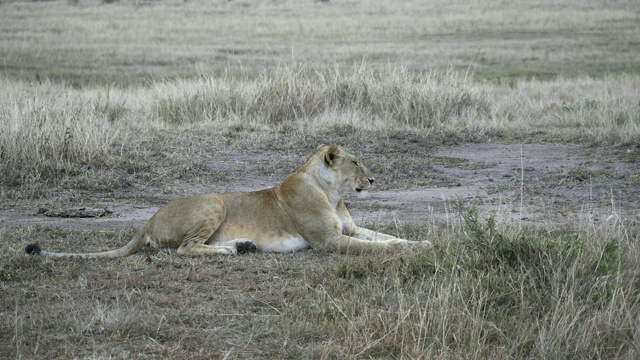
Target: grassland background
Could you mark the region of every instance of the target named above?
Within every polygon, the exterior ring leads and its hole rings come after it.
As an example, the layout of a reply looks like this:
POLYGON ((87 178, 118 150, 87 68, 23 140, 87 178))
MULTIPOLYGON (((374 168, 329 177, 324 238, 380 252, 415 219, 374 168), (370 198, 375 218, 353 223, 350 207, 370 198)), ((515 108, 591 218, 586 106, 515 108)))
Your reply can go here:
POLYGON ((124 1, 114 4, 79 1, 76 6, 64 1, 50 2, 2 2, 1 45, 2 73, 31 81, 37 78, 61 81, 69 85, 102 84, 108 80, 120 85, 138 84, 173 76, 192 77, 207 73, 219 75, 225 73, 260 74, 262 70, 286 63, 304 63, 313 69, 332 67, 334 63, 348 65, 364 61, 373 68, 402 65, 417 71, 457 69, 465 72, 469 69, 480 79, 554 78, 558 76, 598 76, 621 74, 637 74, 640 70, 638 56, 638 5, 633 1, 560 1, 542 0, 534 4, 526 1, 501 2, 497 1, 345 1, 325 3, 310 1, 124 1))
MULTIPOLYGON (((81 1, 0 1, 0 211, 33 211, 41 206, 98 205, 108 200, 155 206, 173 197, 227 186, 236 179, 210 170, 218 157, 271 153, 280 161, 260 163, 259 170, 277 179, 296 165, 285 155, 304 156, 320 142, 337 143, 381 159, 392 145, 397 160, 413 148, 434 149, 443 144, 474 142, 558 142, 613 149, 619 160, 633 165, 640 157, 640 6, 636 1, 221 1, 123 1, 112 3, 81 1)), ((415 358, 636 358, 640 344, 640 267, 637 220, 620 219, 584 226, 531 229, 479 215, 473 204, 458 204, 458 216, 441 223, 426 215, 419 223, 383 222, 375 226, 409 238, 435 240, 433 252, 357 257, 307 252, 283 256, 263 255, 214 259, 186 259, 160 251, 111 262, 28 258, 20 254, 25 243, 33 241, 84 250, 119 247, 135 229, 66 229, 0 225, 0 357, 19 358, 212 358, 298 357, 415 358)), ((404 177, 403 187, 419 187, 422 179, 404 177)))

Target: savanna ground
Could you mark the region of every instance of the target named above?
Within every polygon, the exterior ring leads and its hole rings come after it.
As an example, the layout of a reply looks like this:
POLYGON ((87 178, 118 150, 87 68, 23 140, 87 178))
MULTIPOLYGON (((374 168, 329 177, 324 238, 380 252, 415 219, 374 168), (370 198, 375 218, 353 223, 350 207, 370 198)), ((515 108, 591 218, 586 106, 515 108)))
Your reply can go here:
POLYGON ((81 1, 0 1, 0 358, 511 358, 638 358, 640 343, 640 46, 640 7, 636 1, 297 1, 126 1, 114 2, 81 1), (118 260, 45 259, 23 255, 24 246, 34 241, 49 250, 107 250, 123 245, 158 207, 175 197, 197 193, 254 190, 273 185, 292 171, 321 143, 341 144, 361 157, 376 176, 376 188, 366 200, 347 197, 353 216, 360 224, 411 239, 433 241, 431 251, 358 256, 306 251, 290 254, 251 254, 232 257, 190 258, 149 250, 118 260), (65 217, 92 214, 107 209, 100 217, 65 217))

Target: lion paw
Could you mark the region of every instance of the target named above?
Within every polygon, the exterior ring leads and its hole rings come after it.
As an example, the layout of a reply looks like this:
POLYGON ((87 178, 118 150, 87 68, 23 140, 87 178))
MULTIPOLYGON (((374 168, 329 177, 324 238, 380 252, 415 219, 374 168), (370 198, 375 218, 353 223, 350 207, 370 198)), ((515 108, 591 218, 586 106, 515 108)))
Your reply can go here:
POLYGON ((423 249, 427 249, 432 246, 431 242, 427 241, 414 241, 403 239, 398 238, 392 239, 387 241, 388 246, 396 248, 404 248, 423 249))
POLYGON ((408 243, 411 247, 419 249, 428 249, 432 247, 432 245, 430 241, 426 240, 422 241, 408 241, 408 243))
POLYGON ((237 253, 254 252, 258 251, 255 245, 252 241, 245 241, 243 242, 238 242, 236 243, 237 253))

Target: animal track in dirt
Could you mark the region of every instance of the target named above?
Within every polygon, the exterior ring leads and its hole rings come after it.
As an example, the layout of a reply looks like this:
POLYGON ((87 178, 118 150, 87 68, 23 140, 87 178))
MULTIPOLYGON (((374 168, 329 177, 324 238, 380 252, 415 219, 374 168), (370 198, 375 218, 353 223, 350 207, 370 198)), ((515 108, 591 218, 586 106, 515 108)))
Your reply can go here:
MULTIPOLYGON (((624 150, 591 148, 574 145, 544 144, 464 144, 453 146, 441 146, 423 160, 422 173, 417 177, 447 179, 447 186, 428 187, 421 185, 423 179, 415 178, 416 184, 395 189, 372 191, 367 199, 358 199, 352 194, 347 194, 346 199, 356 223, 369 224, 373 223, 388 224, 395 222, 445 221, 458 218, 452 201, 473 202, 484 215, 492 215, 504 221, 516 221, 535 226, 554 226, 579 223, 592 224, 615 220, 640 221, 640 165, 637 148, 630 157, 624 150)), ((154 201, 138 203, 121 198, 95 202, 92 206, 109 209, 114 214, 93 218, 75 218, 47 217, 34 211, 0 210, 0 227, 23 225, 77 229, 116 230, 128 225, 138 227, 151 217, 168 197, 144 193, 154 201)), ((215 186, 209 192, 257 190, 278 182, 285 172, 278 168, 276 176, 263 170, 263 175, 243 179, 240 183, 215 186)), ((235 153, 231 159, 219 159, 218 167, 240 173, 252 173, 245 168, 252 166, 248 158, 255 158, 255 153, 235 153)), ((183 192, 192 194, 207 192, 208 188, 204 184, 190 186, 186 183, 183 192)), ((294 156, 289 160, 292 164, 304 161, 294 156)), ((388 156, 403 157, 402 152, 388 156)), ((386 180, 377 176, 381 183, 386 180)))

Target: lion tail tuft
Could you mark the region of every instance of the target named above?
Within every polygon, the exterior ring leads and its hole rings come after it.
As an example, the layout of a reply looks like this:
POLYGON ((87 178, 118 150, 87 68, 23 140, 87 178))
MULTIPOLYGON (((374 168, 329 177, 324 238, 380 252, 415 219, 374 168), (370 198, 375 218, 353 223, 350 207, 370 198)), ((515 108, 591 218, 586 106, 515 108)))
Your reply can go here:
POLYGON ((30 255, 41 255, 42 251, 42 249, 38 246, 40 245, 33 243, 35 244, 30 244, 25 247, 25 252, 30 255))

